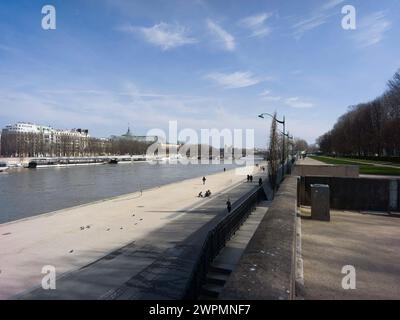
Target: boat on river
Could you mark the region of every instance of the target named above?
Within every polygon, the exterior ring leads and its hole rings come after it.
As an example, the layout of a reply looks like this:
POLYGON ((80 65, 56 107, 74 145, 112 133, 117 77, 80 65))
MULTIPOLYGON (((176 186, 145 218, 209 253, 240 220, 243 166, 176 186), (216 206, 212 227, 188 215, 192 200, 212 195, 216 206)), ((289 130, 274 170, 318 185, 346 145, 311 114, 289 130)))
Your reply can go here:
POLYGON ((5 172, 9 169, 9 168, 8 164, 4 162, 0 162, 0 173, 5 172))
POLYGON ((41 168, 60 167, 78 166, 97 165, 105 164, 108 160, 104 158, 96 157, 92 158, 86 157, 80 158, 41 158, 33 159, 28 163, 27 168, 32 169, 41 168))

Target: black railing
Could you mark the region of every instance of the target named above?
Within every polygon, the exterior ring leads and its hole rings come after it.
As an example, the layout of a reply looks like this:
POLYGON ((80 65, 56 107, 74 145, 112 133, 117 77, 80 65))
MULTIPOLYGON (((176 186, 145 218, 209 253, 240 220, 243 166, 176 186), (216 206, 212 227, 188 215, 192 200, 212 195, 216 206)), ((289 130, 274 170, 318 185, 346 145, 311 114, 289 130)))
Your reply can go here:
MULTIPOLYGON (((232 212, 223 218, 213 229, 209 231, 207 235, 196 263, 187 285, 184 295, 184 299, 197 299, 201 292, 201 289, 205 282, 209 267, 221 250, 245 221, 250 214, 253 208, 262 200, 267 199, 264 188, 271 189, 271 185, 269 179, 265 179, 264 183, 240 198, 239 200, 235 202, 232 212)), ((285 174, 290 173, 296 159, 290 159, 285 165, 285 174)), ((284 176, 282 176, 282 166, 278 172, 277 178, 278 186, 284 180, 284 176)))
MULTIPOLYGON (((250 214, 252 210, 261 200, 265 199, 264 188, 263 185, 256 188, 235 202, 232 212, 225 217, 211 230, 208 233, 193 271, 184 294, 184 299, 197 299, 200 293, 202 285, 204 284, 209 267, 214 259, 225 245, 231 238, 244 222, 250 214)), ((264 182, 269 184, 269 181, 264 182)))

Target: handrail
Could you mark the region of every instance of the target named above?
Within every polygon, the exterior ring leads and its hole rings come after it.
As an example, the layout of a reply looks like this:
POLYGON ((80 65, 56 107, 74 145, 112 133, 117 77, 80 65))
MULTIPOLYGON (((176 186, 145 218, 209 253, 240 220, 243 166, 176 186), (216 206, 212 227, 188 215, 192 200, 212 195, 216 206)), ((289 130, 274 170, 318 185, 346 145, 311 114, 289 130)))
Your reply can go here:
POLYGON ((209 266, 222 249, 247 218, 253 208, 264 194, 264 184, 269 183, 267 180, 263 185, 257 187, 242 197, 234 203, 234 207, 231 213, 224 217, 213 229, 208 232, 195 265, 195 267, 191 274, 189 281, 184 294, 184 299, 196 299, 198 296, 207 274, 209 266))
MULTIPOLYGON (((183 296, 183 299, 190 300, 197 299, 200 294, 201 288, 205 281, 209 266, 220 251, 240 227, 250 214, 252 210, 261 199, 266 197, 264 190, 264 188, 268 183, 271 187, 270 179, 266 179, 262 185, 258 186, 240 198, 234 203, 234 207, 230 214, 224 217, 213 229, 209 230, 192 271, 183 296)), ((285 172, 289 172, 294 163, 294 161, 285 164, 285 172)), ((283 181, 284 177, 279 177, 279 184, 283 181)), ((282 171, 280 167, 280 172, 282 171)))

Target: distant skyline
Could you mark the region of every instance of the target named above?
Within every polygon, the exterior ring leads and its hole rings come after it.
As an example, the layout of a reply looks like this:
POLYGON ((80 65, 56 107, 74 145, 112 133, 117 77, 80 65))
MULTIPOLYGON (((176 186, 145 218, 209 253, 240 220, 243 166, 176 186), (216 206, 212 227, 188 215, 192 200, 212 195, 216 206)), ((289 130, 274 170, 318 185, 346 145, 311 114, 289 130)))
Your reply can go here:
POLYGON ((374 1, 315 0, 297 1, 178 0, 161 1, 87 0, 52 1, 19 0, 0 2, 0 127, 19 121, 32 122, 62 128, 88 128, 92 136, 105 137, 126 132, 129 123, 133 134, 143 135, 153 128, 168 129, 168 121, 177 119, 179 128, 254 129, 256 147, 265 147, 270 121, 257 118, 258 113, 277 111, 279 117, 286 116, 287 128, 294 136, 303 138, 311 143, 330 128, 349 106, 374 99, 385 91, 387 82, 400 66, 399 18, 400 2, 396 0, 374 1), (41 9, 46 3, 55 6, 57 15, 57 29, 45 31, 41 27, 41 9), (357 30, 345 30, 341 28, 342 6, 352 4, 357 10, 357 30))

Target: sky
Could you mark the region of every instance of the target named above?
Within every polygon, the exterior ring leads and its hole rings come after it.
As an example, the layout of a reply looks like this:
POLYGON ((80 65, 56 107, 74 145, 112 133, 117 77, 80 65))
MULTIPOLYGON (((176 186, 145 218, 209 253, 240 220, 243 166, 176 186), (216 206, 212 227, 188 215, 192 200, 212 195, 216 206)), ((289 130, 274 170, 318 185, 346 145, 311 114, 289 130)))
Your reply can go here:
POLYGON ((255 129, 255 146, 263 147, 267 142, 270 119, 259 119, 257 114, 277 112, 279 118, 285 116, 287 129, 293 135, 313 143, 317 137, 330 129, 338 117, 352 105, 374 99, 385 91, 387 82, 400 66, 400 0, 371 1, 365 0, 306 0, 302 1, 282 0, 259 1, 251 0, 136 0, 46 0, 0 0, 0 127, 22 120, 58 128, 88 128, 92 136, 103 137, 124 133, 129 125, 134 134, 142 135, 154 128, 167 129, 169 121, 178 121, 178 129, 255 129), (351 4, 356 10, 356 30, 342 29, 342 8, 351 4), (56 10, 56 30, 42 29, 43 5, 53 5, 56 10))

